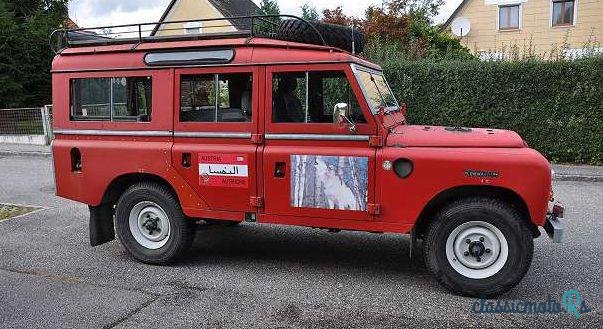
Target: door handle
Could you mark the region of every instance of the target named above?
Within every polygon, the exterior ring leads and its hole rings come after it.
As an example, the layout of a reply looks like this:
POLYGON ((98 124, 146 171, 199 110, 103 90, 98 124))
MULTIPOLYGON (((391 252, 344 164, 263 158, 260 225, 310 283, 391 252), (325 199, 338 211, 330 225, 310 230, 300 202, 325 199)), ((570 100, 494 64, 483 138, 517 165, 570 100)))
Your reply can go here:
POLYGON ((286 163, 284 162, 276 162, 275 164, 274 177, 279 178, 284 178, 286 174, 286 163))
POLYGON ((182 161, 181 163, 184 168, 190 168, 191 166, 191 154, 189 153, 183 153, 182 156, 182 161))

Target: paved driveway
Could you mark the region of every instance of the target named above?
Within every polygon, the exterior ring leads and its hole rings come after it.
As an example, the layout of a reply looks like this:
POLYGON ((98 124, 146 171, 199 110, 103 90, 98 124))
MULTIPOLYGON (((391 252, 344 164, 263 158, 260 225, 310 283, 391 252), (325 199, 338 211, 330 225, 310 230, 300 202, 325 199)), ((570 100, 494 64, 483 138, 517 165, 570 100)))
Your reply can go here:
POLYGON ((571 182, 556 182, 557 195, 568 205, 569 229, 566 244, 554 245, 546 238, 537 238, 532 266, 524 280, 504 297, 539 301, 546 300, 547 294, 558 300, 567 289, 578 289, 592 311, 578 319, 566 313, 554 315, 515 315, 471 314, 471 306, 477 300, 453 295, 442 289, 426 271, 421 260, 411 261, 408 256, 409 240, 406 236, 345 232, 335 234, 313 229, 268 225, 245 224, 235 228, 201 229, 187 258, 175 266, 162 267, 140 264, 128 256, 117 241, 95 248, 88 246, 87 207, 54 196, 50 159, 33 157, 0 157, 0 203, 14 203, 42 206, 45 210, 0 223, 0 328, 113 328, 204 327, 217 328, 240 327, 346 327, 402 328, 411 325, 421 328, 442 327, 474 328, 495 327, 569 327, 602 328, 603 248, 603 183, 571 182))

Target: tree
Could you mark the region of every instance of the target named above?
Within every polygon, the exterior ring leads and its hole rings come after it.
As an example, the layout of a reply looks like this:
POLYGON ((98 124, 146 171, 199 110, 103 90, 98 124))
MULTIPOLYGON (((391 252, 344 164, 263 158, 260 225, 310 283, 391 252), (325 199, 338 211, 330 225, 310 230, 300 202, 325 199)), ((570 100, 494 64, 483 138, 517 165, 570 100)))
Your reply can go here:
POLYGON ((23 107, 40 106, 51 102, 51 83, 50 68, 53 57, 48 41, 51 31, 58 28, 67 16, 67 0, 0 0, 0 107, 23 107))
POLYGON ((452 58, 459 59, 472 58, 468 50, 461 45, 459 41, 447 32, 440 31, 437 27, 431 26, 430 21, 438 12, 443 0, 391 0, 384 3, 383 7, 370 6, 366 11, 363 19, 346 16, 341 7, 323 10, 323 21, 329 23, 356 27, 363 32, 367 40, 364 55, 378 62, 395 58, 417 59, 424 58, 439 59, 452 58))
POLYGON ((388 42, 407 42, 409 35, 409 29, 411 18, 408 14, 401 14, 395 6, 390 3, 389 8, 385 9, 371 6, 367 9, 365 14, 366 16, 362 26, 363 31, 368 38, 377 39, 388 42))
POLYGON ((320 16, 316 8, 317 7, 312 6, 307 3, 305 3, 305 4, 301 6, 302 14, 302 18, 306 20, 311 22, 315 22, 320 20, 320 16))
POLYGON ((344 14, 341 6, 339 6, 334 9, 323 9, 323 17, 322 21, 326 23, 341 25, 348 26, 353 26, 354 22, 358 20, 353 17, 348 16, 344 14))
POLYGON ((262 0, 260 4, 260 10, 261 14, 266 15, 280 15, 280 9, 278 4, 276 0, 262 0))
MULTIPOLYGON (((276 31, 281 21, 281 17, 270 17, 268 18, 261 18, 254 22, 254 35, 260 36, 271 37, 276 37, 276 31)), ((278 4, 276 0, 262 0, 260 4, 260 15, 280 15, 280 9, 278 4)))
POLYGON ((431 19, 437 15, 441 6, 444 2, 444 0, 391 0, 387 1, 384 1, 385 6, 394 14, 399 16, 402 15, 408 15, 414 19, 423 20, 427 22, 431 22, 431 19))

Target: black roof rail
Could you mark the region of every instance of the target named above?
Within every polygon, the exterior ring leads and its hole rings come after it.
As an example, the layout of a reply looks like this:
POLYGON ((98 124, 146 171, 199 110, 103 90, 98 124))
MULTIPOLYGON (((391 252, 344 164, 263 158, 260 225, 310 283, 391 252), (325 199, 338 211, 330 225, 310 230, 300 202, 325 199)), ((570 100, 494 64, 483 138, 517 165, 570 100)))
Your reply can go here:
POLYGON ((118 25, 94 27, 90 28, 60 29, 55 30, 50 34, 49 41, 52 50, 56 55, 66 48, 90 46, 126 44, 135 44, 132 49, 136 48, 139 44, 150 42, 179 41, 250 37, 262 37, 278 39, 278 28, 282 19, 292 19, 301 21, 308 25, 317 35, 324 46, 328 46, 323 36, 313 23, 294 15, 254 15, 250 16, 241 16, 218 18, 169 21, 118 25), (182 31, 185 23, 198 23, 199 28, 211 32, 187 34, 171 33, 175 31, 182 31), (247 26, 249 30, 240 30, 240 26, 247 26), (178 27, 172 27, 175 23, 178 27))

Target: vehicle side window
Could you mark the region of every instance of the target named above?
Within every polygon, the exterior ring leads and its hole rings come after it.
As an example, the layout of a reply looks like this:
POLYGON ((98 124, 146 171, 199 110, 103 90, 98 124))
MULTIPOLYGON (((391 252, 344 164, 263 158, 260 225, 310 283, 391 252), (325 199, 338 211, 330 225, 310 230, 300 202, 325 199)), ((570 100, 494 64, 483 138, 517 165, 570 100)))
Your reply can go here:
POLYGON ((307 122, 307 88, 306 84, 307 80, 307 72, 296 72, 294 73, 278 73, 274 75, 273 82, 273 118, 274 122, 282 123, 289 122, 296 122, 300 123, 307 122))
POLYGON ((348 104, 350 119, 357 123, 366 123, 357 99, 344 72, 340 71, 319 71, 315 72, 298 72, 276 73, 273 77, 273 123, 333 123, 333 111, 336 104, 341 103, 348 104))
POLYGON ((252 118, 252 73, 237 73, 235 74, 219 74, 185 75, 181 77, 180 89, 181 93, 180 108, 180 122, 251 122, 252 118))
POLYGON ((71 110, 71 120, 76 121, 107 121, 148 122, 151 120, 152 102, 152 81, 151 77, 118 77, 116 78, 94 78, 72 79, 70 88, 71 96, 70 100, 71 110))

